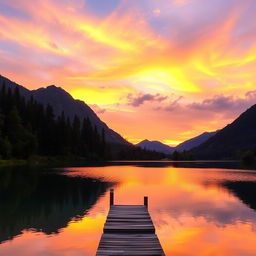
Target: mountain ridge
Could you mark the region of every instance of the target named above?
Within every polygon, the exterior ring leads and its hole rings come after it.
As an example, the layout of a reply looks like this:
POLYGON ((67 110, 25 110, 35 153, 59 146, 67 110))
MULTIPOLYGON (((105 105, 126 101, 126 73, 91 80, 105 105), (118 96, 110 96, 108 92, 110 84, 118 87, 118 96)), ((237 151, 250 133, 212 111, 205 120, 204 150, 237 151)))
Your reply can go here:
POLYGON ((256 126, 256 105, 253 105, 245 111, 237 118, 233 122, 222 129, 216 134, 204 143, 197 147, 190 152, 195 155, 197 159, 228 159, 230 160, 238 158, 238 153, 247 150, 256 150, 256 132, 255 134, 256 126))
POLYGON ((175 150, 180 151, 184 151, 184 150, 188 151, 198 146, 206 141, 213 136, 219 131, 217 130, 218 131, 208 132, 204 132, 201 134, 185 141, 181 143, 175 147, 175 150))
POLYGON ((205 132, 199 135, 185 141, 174 147, 169 146, 159 141, 151 141, 147 139, 144 140, 135 145, 135 146, 150 150, 155 150, 153 151, 161 152, 167 154, 171 154, 175 151, 181 152, 184 151, 188 151, 197 146, 201 144, 217 133, 217 131, 213 131, 215 132, 205 132))
POLYGON ((28 99, 32 96, 35 100, 45 106, 49 104, 53 107, 54 113, 56 117, 60 116, 63 111, 66 116, 73 120, 74 116, 77 115, 81 121, 86 117, 88 117, 93 125, 97 127, 98 130, 105 130, 106 141, 110 143, 117 144, 129 145, 130 143, 123 138, 123 137, 113 130, 109 128, 107 124, 101 120, 91 108, 83 101, 74 99, 70 94, 61 87, 57 87, 56 85, 52 85, 45 87, 41 87, 34 90, 30 90, 23 86, 12 81, 4 76, 0 75, 0 86, 2 86, 3 79, 7 87, 13 90, 18 87, 21 95, 28 99))
POLYGON ((141 147, 139 148, 150 150, 167 154, 172 154, 174 151, 175 150, 171 147, 165 144, 158 141, 150 141, 146 139, 144 140, 134 146, 141 147))

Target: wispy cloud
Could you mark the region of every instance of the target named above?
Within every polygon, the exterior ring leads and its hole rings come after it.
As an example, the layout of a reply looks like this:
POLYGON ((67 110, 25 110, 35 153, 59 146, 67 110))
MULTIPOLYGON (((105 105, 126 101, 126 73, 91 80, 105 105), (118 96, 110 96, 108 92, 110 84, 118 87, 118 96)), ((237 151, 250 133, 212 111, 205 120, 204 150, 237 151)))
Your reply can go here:
POLYGON ((247 108, 255 104, 256 104, 256 92, 255 90, 253 91, 249 91, 242 97, 227 96, 221 95, 215 95, 214 97, 205 99, 201 102, 195 102, 188 105, 188 107, 197 110, 209 112, 213 112, 217 113, 220 112, 224 113, 227 112, 231 112, 235 113, 244 111, 247 108))
POLYGON ((165 105, 161 107, 158 107, 157 110, 162 110, 170 112, 176 110, 179 106, 180 108, 180 103, 179 103, 183 98, 183 96, 179 96, 179 97, 169 102, 165 105))
POLYGON ((137 107, 143 104, 148 101, 151 102, 161 102, 167 99, 167 96, 162 96, 159 94, 151 95, 153 94, 142 94, 136 95, 128 94, 127 98, 129 102, 128 105, 130 105, 134 107, 137 107))

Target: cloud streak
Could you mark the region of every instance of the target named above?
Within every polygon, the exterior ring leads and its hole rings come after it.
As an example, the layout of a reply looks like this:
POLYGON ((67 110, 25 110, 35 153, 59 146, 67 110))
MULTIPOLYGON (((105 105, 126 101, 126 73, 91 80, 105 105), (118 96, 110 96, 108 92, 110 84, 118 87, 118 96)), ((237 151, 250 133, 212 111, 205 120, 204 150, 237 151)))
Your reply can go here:
POLYGON ((167 99, 167 96, 162 96, 159 94, 151 95, 153 94, 140 94, 136 96, 131 95, 133 94, 128 94, 127 98, 129 102, 128 105, 130 105, 134 107, 138 107, 146 102, 161 102, 167 99))
POLYGON ((243 98, 239 97, 230 96, 218 95, 213 96, 215 97, 205 99, 201 102, 194 102, 188 105, 189 108, 202 111, 219 113, 218 112, 220 111, 224 113, 227 112, 232 112, 234 113, 241 112, 253 105, 256 104, 256 92, 255 90, 253 91, 248 91, 243 98))

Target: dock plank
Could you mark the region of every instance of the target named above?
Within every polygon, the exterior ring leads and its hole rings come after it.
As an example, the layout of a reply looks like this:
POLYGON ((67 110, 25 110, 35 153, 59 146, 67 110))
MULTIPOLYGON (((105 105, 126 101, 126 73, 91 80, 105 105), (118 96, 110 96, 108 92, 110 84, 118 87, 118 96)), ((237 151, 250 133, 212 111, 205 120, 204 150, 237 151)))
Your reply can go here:
POLYGON ((97 252, 96 256, 125 255, 135 255, 160 256, 165 255, 158 239, 155 233, 155 228, 149 213, 147 207, 143 205, 111 205, 109 213, 103 229, 104 232, 101 238, 97 252))

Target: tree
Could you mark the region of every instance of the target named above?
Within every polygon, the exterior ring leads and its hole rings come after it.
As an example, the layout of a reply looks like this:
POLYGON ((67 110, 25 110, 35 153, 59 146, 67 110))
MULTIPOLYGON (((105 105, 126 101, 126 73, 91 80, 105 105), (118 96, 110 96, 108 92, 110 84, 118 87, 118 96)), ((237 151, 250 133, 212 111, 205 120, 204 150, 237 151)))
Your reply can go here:
POLYGON ((246 165, 250 165, 254 164, 256 159, 255 156, 254 152, 252 150, 248 150, 246 151, 241 153, 240 156, 241 161, 246 165))
POLYGON ((72 126, 72 153, 76 155, 80 155, 81 153, 81 132, 80 128, 81 128, 80 120, 77 115, 75 115, 72 126))
POLYGON ((100 156, 101 154, 102 158, 105 158, 106 152, 106 145, 105 134, 105 130, 106 129, 102 128, 101 137, 101 141, 100 156))
POLYGON ((12 149, 12 155, 15 157, 22 158, 27 157, 35 151, 36 147, 36 139, 33 135, 33 134, 23 127, 22 122, 20 116, 16 107, 14 106, 8 114, 6 118, 5 128, 5 132, 7 136, 7 138, 11 145, 12 149))
POLYGON ((87 119, 84 118, 83 121, 81 132, 81 155, 85 157, 89 156, 88 155, 88 126, 87 119))
POLYGON ((7 159, 11 157, 12 147, 11 143, 9 141, 6 137, 4 138, 1 137, 0 140, 0 157, 4 159, 7 159))

